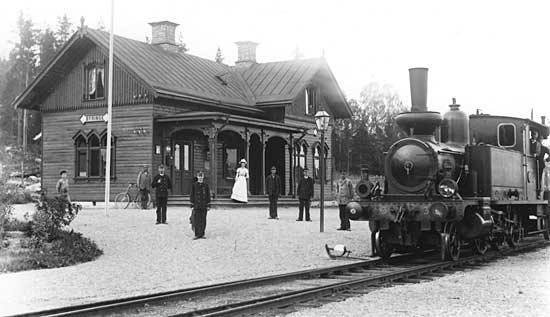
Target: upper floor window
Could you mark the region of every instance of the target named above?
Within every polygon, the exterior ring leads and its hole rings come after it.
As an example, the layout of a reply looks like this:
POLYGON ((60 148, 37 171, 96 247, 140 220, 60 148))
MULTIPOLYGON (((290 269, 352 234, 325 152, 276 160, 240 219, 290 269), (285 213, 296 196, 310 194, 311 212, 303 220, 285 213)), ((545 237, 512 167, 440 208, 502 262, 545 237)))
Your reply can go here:
POLYGON ((105 74, 103 65, 93 64, 85 67, 85 92, 84 94, 85 100, 95 100, 104 98, 105 88, 105 83, 104 76, 105 74))
POLYGON ((307 87, 305 91, 305 99, 306 115, 315 115, 317 111, 317 104, 318 100, 317 93, 315 87, 307 87))
POLYGON ((502 123, 498 125, 498 145, 504 147, 512 147, 516 145, 516 128, 514 124, 508 123, 502 123))

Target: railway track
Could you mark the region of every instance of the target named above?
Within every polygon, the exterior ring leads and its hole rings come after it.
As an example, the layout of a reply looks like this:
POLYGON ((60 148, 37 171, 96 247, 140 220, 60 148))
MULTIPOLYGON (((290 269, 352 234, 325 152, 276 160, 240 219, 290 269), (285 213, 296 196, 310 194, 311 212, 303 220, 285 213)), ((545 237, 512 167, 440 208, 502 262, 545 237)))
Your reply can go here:
POLYGON ((257 314, 262 312, 267 315, 282 314, 297 310, 301 307, 319 306, 325 303, 367 293, 377 288, 397 283, 416 283, 440 277, 458 270, 473 269, 500 257, 550 245, 547 241, 529 239, 513 248, 508 248, 497 251, 490 251, 483 255, 467 255, 457 261, 440 261, 438 253, 428 254, 421 257, 412 255, 393 256, 387 264, 378 259, 345 264, 328 268, 316 269, 206 286, 108 301, 34 312, 20 316, 62 316, 87 315, 118 316, 122 315, 205 316, 216 316, 257 314))

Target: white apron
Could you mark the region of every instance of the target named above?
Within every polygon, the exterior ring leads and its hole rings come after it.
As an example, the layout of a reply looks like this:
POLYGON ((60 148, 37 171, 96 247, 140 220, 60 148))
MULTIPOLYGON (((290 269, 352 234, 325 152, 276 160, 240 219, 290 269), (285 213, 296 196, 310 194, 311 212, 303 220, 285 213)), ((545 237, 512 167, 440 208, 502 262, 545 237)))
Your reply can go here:
POLYGON ((235 181, 232 192, 231 199, 233 199, 240 202, 248 202, 248 196, 247 198, 248 192, 247 186, 248 170, 245 168, 239 168, 237 171, 235 181))

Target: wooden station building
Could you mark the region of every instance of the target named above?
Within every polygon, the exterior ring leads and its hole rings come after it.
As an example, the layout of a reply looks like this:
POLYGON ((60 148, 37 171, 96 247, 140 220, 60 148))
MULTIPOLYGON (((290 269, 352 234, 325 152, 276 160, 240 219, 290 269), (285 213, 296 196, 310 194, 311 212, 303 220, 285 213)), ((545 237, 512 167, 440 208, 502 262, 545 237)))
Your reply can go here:
MULTIPOLYGON (((264 194, 265 177, 273 166, 277 166, 285 195, 293 195, 303 167, 308 167, 319 184, 319 151, 326 151, 327 185, 332 181, 331 128, 326 132, 326 145, 323 150, 320 145, 320 133, 314 134, 315 125, 314 114, 323 109, 333 118, 350 118, 351 110, 326 61, 322 58, 263 63, 256 62, 256 42, 238 42, 238 61, 232 66, 180 52, 175 42, 175 23, 164 21, 152 23, 152 42, 146 43, 118 36, 114 37, 114 54, 112 132, 111 197, 125 190, 129 182, 135 182, 138 173, 145 163, 154 175, 160 163, 166 164, 173 183, 173 195, 188 195, 193 176, 198 169, 204 171, 214 196, 230 195, 239 159, 246 158, 250 174, 250 190, 252 194, 264 194)), ((35 110, 42 112, 43 159, 42 186, 53 192, 60 170, 67 169, 70 179, 70 190, 73 200, 104 201, 107 132, 106 128, 109 33, 81 26, 55 57, 15 101, 15 107, 35 110)))

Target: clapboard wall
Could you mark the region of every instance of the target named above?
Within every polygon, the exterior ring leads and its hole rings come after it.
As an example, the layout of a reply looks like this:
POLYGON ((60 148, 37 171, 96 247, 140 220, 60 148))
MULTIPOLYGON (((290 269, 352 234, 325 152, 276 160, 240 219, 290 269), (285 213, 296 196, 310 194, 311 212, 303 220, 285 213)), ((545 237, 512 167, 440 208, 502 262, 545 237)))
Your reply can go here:
MULTIPOLYGON (((85 135, 94 130, 100 133, 107 128, 107 124, 103 122, 89 122, 82 125, 80 118, 82 114, 91 115, 102 115, 108 110, 104 107, 86 110, 77 110, 58 112, 43 112, 43 184, 50 194, 55 191, 55 185, 59 177, 59 170, 67 170, 70 181, 70 195, 73 200, 104 201, 105 179, 88 179, 75 176, 75 158, 76 154, 74 136, 81 130, 85 135)), ((125 190, 129 182, 135 182, 139 171, 143 164, 151 164, 153 152, 152 132, 153 128, 153 104, 148 104, 113 107, 112 134, 115 139, 115 174, 111 181, 111 200, 114 200, 114 195, 125 190)))

